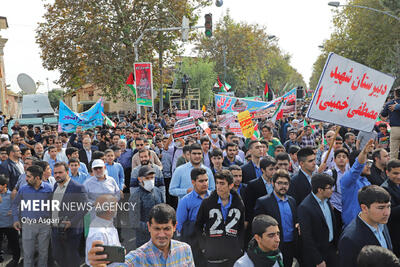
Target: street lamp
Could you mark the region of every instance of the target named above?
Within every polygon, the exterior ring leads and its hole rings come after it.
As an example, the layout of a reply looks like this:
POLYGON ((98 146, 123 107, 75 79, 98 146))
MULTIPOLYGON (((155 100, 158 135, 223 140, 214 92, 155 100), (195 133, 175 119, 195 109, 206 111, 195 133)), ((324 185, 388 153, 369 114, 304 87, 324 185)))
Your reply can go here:
POLYGON ((361 8, 376 12, 380 13, 385 14, 399 21, 400 21, 400 18, 386 11, 380 10, 373 8, 365 6, 355 5, 341 5, 340 2, 336 1, 331 1, 333 2, 329 2, 328 5, 334 7, 345 6, 361 8))

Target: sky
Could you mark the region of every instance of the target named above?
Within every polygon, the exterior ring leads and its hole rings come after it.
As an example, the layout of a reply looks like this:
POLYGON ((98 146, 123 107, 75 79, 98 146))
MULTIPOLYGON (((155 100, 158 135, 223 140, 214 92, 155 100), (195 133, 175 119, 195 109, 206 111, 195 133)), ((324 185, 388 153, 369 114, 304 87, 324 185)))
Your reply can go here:
MULTIPOLYGON (((326 0, 253 0, 225 0, 222 7, 211 6, 204 9, 201 14, 212 13, 214 25, 229 10, 232 17, 237 21, 242 21, 250 23, 257 23, 266 27, 269 35, 275 35, 278 39, 278 44, 281 49, 291 55, 291 64, 303 77, 307 85, 312 72, 312 65, 320 53, 318 46, 322 44, 323 40, 328 39, 333 30, 332 19, 333 11, 326 0)), ((39 87, 38 92, 47 92, 47 89, 60 88, 54 82, 59 78, 59 71, 48 71, 42 65, 39 46, 35 42, 35 31, 38 22, 42 21, 45 10, 42 0, 0 0, 0 16, 7 17, 9 29, 0 31, 0 37, 9 39, 4 48, 4 54, 6 82, 15 93, 20 90, 16 80, 19 73, 25 73, 31 76, 35 82, 39 81, 44 84, 39 87)), ((198 25, 205 24, 202 15, 198 25)))

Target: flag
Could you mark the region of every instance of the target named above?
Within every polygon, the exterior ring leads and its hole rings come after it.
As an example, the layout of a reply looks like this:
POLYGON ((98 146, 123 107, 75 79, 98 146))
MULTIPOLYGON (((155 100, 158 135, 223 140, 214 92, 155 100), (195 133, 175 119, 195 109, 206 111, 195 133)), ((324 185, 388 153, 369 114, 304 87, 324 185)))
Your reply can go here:
POLYGON ((206 107, 207 106, 203 105, 202 110, 204 112, 206 112, 206 107))
POLYGON ((279 104, 274 113, 271 119, 272 122, 274 123, 278 120, 282 118, 283 118, 283 109, 282 109, 284 105, 284 103, 285 103, 287 102, 282 100, 279 104))
MULTIPOLYGON (((312 130, 312 135, 314 132, 315 129, 316 131, 316 126, 314 125, 312 125, 310 126, 312 130)), ((303 127, 309 126, 309 125, 305 119, 303 121, 303 127)))
POLYGON ((259 140, 260 138, 260 133, 258 127, 258 122, 254 127, 254 132, 252 137, 250 138, 253 140, 259 140))
POLYGON ((265 99, 268 99, 269 90, 268 83, 266 82, 264 91, 264 95, 265 99))
POLYGON ((104 118, 104 124, 110 127, 116 128, 114 127, 116 127, 116 123, 112 121, 109 117, 102 112, 103 113, 101 113, 104 118))
POLYGON ((201 128, 209 135, 211 134, 211 128, 210 130, 209 126, 207 122, 204 122, 200 120, 198 120, 198 123, 201 128))
POLYGON ((227 83, 225 81, 222 91, 224 92, 228 92, 231 88, 231 86, 227 83))
POLYGON ((217 76, 218 86, 216 87, 221 88, 223 87, 223 85, 220 81, 219 76, 217 76))
POLYGON ((135 96, 136 94, 135 82, 133 73, 131 72, 128 77, 126 82, 126 86, 127 84, 128 86, 132 91, 135 96))

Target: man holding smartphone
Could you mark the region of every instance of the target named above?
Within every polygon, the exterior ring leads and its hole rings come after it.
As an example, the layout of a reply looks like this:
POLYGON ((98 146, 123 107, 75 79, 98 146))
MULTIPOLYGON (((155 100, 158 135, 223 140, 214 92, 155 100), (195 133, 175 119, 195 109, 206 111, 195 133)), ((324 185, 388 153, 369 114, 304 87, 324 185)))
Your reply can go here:
MULTIPOLYGON (((175 211, 171 206, 162 203, 155 206, 151 209, 149 216, 149 220, 147 224, 151 237, 150 241, 137 249, 128 253, 125 257, 125 262, 114 265, 112 266, 130 266, 166 266, 170 267, 175 266, 195 267, 191 250, 190 245, 172 239, 174 233, 176 229, 176 215, 175 211)), ((108 255, 104 254, 100 255, 95 255, 104 251, 103 247, 98 247, 95 245, 102 245, 105 243, 99 239, 91 243, 93 244, 87 253, 87 262, 94 267, 104 267, 111 262, 107 261, 108 255)))

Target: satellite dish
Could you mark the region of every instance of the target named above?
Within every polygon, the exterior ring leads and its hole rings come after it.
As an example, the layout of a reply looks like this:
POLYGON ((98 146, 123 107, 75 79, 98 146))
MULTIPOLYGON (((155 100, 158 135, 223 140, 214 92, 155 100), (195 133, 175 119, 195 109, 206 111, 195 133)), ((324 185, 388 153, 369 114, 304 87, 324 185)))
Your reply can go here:
POLYGON ((29 94, 35 94, 37 89, 34 80, 28 75, 24 73, 20 73, 17 78, 17 81, 19 86, 24 93, 29 94))

